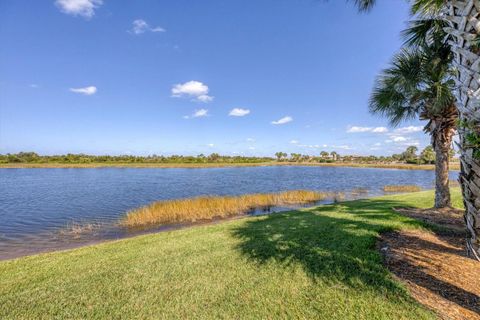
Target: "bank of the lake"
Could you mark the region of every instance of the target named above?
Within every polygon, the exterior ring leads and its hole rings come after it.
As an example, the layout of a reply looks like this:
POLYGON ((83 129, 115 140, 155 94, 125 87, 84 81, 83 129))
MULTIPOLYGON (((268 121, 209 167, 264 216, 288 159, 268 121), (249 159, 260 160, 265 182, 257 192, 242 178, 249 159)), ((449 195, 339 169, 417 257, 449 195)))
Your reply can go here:
MULTIPOLYGON (((269 162, 247 163, 158 163, 134 163, 136 162, 122 163, 115 162, 109 163, 33 163, 0 163, 0 168, 111 168, 199 168, 211 168, 234 167, 251 167, 274 166, 306 166, 329 167, 342 167, 365 168, 401 169, 410 170, 434 170, 436 166, 429 164, 419 164, 393 163, 347 163, 341 162, 323 163, 301 162, 288 162, 269 162)), ((460 165, 457 161, 450 164, 450 170, 460 170, 460 165)))
MULTIPOLYGON (((240 315, 245 318, 401 319, 434 319, 435 315, 415 302, 401 284, 397 282, 384 266, 375 245, 380 234, 386 231, 423 229, 427 226, 418 221, 395 213, 393 207, 413 207, 426 208, 433 205, 433 191, 389 196, 341 203, 259 217, 252 217, 211 225, 136 237, 67 251, 44 254, 1 262, 0 315, 2 319, 67 317, 98 318, 236 318, 240 315)), ((462 206, 459 189, 453 189, 454 206, 462 206)))
MULTIPOLYGON (((61 169, 55 168, 33 169, 0 169, 0 260, 30 254, 86 244, 96 241, 122 238, 138 234, 136 230, 118 226, 118 222, 130 211, 158 201, 176 200, 207 196, 225 197, 272 193, 296 190, 310 190, 323 193, 343 193, 348 199, 373 197, 385 194, 384 187, 388 185, 414 185, 424 189, 432 189, 434 185, 434 172, 429 170, 397 170, 370 168, 327 167, 305 166, 265 166, 263 167, 207 168, 188 169, 184 168, 133 168, 61 169)), ((450 178, 456 181, 458 174, 452 171, 450 178)))

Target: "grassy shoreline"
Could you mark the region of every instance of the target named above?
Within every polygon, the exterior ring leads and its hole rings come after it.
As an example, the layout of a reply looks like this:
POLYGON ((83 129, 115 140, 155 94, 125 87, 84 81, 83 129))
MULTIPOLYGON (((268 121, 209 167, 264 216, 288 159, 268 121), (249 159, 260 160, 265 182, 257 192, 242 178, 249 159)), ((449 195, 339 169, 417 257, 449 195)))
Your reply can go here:
POLYGON ((335 197, 335 193, 329 193, 306 190, 291 190, 277 193, 251 194, 236 196, 206 196, 182 199, 157 201, 142 207, 129 211, 125 216, 121 218, 121 225, 127 227, 138 227, 155 226, 174 223, 182 223, 233 217, 244 215, 251 211, 264 209, 275 206, 283 206, 307 204, 312 204, 321 200, 335 197))
MULTIPOLYGON (((212 168, 235 167, 251 167, 274 166, 303 166, 326 167, 342 167, 365 168, 400 169, 413 170, 435 170, 435 165, 425 165, 405 164, 401 163, 395 164, 354 163, 336 163, 282 162, 261 162, 259 163, 0 163, 0 169, 3 168, 212 168)), ((460 170, 459 163, 453 163, 449 166, 451 170, 460 170)))
MULTIPOLYGON (((345 202, 265 216, 244 218, 216 224, 142 236, 65 251, 43 254, 0 262, 2 281, 0 288, 0 319, 30 318, 182 318, 237 318, 239 314, 246 318, 436 319, 436 316, 413 300, 405 289, 382 264, 382 258, 374 246, 380 234, 387 231, 427 228, 425 224, 394 212, 391 207, 431 207, 433 203, 433 191, 421 192, 345 202)), ((462 205, 459 189, 453 189, 454 206, 462 205)))

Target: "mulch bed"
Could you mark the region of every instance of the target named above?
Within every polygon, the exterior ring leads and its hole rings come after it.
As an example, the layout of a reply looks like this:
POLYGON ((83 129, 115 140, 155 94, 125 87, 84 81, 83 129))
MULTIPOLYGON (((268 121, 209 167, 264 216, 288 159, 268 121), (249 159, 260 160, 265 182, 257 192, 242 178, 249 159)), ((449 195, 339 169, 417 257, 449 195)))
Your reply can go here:
POLYGON ((466 256, 465 245, 465 234, 459 231, 463 223, 463 216, 460 210, 440 210, 397 209, 398 212, 408 216, 455 229, 451 231, 446 230, 439 233, 435 233, 418 230, 406 230, 391 232, 383 234, 378 246, 384 257, 385 264, 401 281, 405 283, 411 294, 417 301, 436 312, 441 319, 480 319, 480 263, 466 256))

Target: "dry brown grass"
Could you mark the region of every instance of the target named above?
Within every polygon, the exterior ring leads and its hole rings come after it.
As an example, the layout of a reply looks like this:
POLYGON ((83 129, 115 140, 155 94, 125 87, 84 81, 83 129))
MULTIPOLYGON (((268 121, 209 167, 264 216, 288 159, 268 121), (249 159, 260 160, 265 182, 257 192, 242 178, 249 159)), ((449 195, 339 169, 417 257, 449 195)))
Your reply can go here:
POLYGON ((386 192, 417 192, 422 190, 421 187, 414 185, 387 185, 383 187, 383 191, 386 192))
POLYGON ((335 197, 336 194, 311 191, 307 190, 297 190, 278 193, 262 194, 256 194, 237 196, 227 196, 223 197, 215 196, 207 196, 185 199, 159 201, 131 211, 121 220, 121 225, 129 227, 152 225, 158 225, 170 223, 192 222, 200 220, 207 220, 217 218, 225 218, 245 214, 253 210, 267 208, 274 206, 286 206, 298 204, 307 204, 326 199, 335 197))

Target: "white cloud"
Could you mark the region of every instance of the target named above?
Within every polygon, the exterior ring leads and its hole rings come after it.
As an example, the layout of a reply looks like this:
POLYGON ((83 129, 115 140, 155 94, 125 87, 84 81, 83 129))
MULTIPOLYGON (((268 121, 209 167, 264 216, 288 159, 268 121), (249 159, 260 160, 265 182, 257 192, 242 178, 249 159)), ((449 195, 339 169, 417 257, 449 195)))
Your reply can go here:
POLYGON ((205 103, 211 102, 213 99, 213 97, 208 95, 201 95, 197 97, 197 100, 205 103))
POLYGON ((423 126, 407 126, 409 127, 404 127, 395 129, 395 131, 396 133, 405 134, 417 132, 419 132, 423 130, 423 126))
POLYGON ((167 31, 164 28, 160 27, 153 27, 155 28, 150 27, 148 23, 145 20, 141 19, 137 19, 132 22, 132 28, 129 32, 137 35, 142 34, 148 31, 151 32, 163 32, 167 31))
POLYGON ((347 150, 351 150, 352 148, 351 146, 347 145, 337 145, 339 146, 334 145, 333 147, 332 145, 332 148, 339 149, 347 150))
POLYGON ((210 147, 214 147, 214 144, 212 143, 210 143, 206 146, 210 147))
POLYGON ((230 111, 229 116, 243 117, 244 116, 249 114, 250 112, 250 110, 249 109, 235 108, 230 111))
POLYGON ((192 98, 197 101, 204 102, 204 103, 212 101, 214 97, 208 95, 209 91, 208 86, 198 81, 189 81, 182 84, 178 84, 174 85, 172 89, 171 88, 172 97, 188 97, 192 98))
POLYGON ((271 124, 275 125, 279 125, 288 123, 294 120, 293 119, 293 118, 289 116, 286 116, 276 121, 272 121, 271 124))
POLYGON ((405 137, 399 136, 394 136, 389 139, 384 141, 387 143, 390 143, 394 142, 396 143, 409 141, 410 139, 405 137))
POLYGON ((87 95, 92 95, 96 93, 97 92, 97 88, 94 86, 87 86, 89 87, 77 88, 70 88, 70 91, 76 93, 87 95))
POLYGON ((87 18, 91 18, 95 14, 95 10, 101 5, 103 4, 103 0, 55 0, 55 4, 62 12, 76 16, 78 15, 87 18))
POLYGON ((247 148, 250 150, 255 150, 255 147, 251 146, 247 148))
POLYGON ((321 147, 318 144, 314 145, 299 144, 298 146, 304 148, 318 149, 321 147))
POLYGON ((247 138, 246 141, 249 142, 255 142, 255 139, 253 138, 247 138))
POLYGON ((292 140, 291 139, 290 144, 297 144, 300 142, 296 140, 292 140))
POLYGON ((375 146, 381 146, 381 144, 382 143, 378 142, 373 145, 375 146))
POLYGON ((372 132, 375 133, 384 133, 388 132, 388 129, 385 127, 377 127, 373 129, 372 132))
POLYGON ((199 109, 198 111, 197 109, 193 115, 193 117, 204 117, 208 115, 208 110, 206 109, 199 109))
POLYGON ((29 87, 32 88, 36 89, 40 87, 39 86, 38 84, 30 84, 29 87))
POLYGON ((351 126, 347 131, 347 133, 362 133, 367 132, 380 133, 384 133, 388 132, 388 129, 385 127, 369 127, 351 126))
POLYGON ((208 116, 208 110, 206 109, 198 109, 200 110, 195 110, 195 111, 192 115, 188 115, 182 117, 185 119, 196 118, 200 117, 204 117, 208 116))

